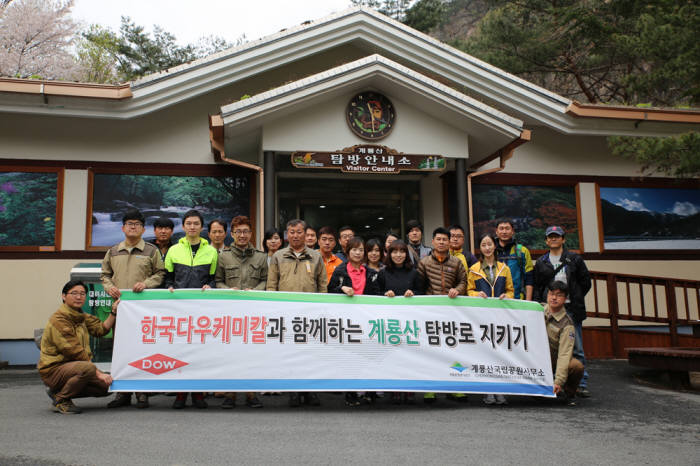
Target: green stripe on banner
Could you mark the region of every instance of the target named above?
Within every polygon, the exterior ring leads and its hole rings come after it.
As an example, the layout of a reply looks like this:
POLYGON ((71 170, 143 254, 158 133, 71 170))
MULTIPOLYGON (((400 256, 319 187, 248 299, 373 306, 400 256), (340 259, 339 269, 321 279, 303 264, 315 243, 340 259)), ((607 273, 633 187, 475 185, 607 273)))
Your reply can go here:
POLYGON ((246 291, 226 289, 212 289, 203 291, 199 289, 182 289, 171 292, 164 289, 153 289, 137 293, 127 290, 121 290, 121 299, 126 301, 161 300, 190 300, 194 299, 221 300, 269 301, 278 302, 297 302, 339 304, 369 304, 394 306, 446 306, 513 309, 539 312, 543 312, 543 307, 538 303, 521 300, 502 300, 493 298, 467 297, 462 296, 452 299, 445 296, 415 296, 410 298, 398 297, 391 298, 380 296, 357 296, 349 297, 343 294, 303 293, 260 291, 246 291))

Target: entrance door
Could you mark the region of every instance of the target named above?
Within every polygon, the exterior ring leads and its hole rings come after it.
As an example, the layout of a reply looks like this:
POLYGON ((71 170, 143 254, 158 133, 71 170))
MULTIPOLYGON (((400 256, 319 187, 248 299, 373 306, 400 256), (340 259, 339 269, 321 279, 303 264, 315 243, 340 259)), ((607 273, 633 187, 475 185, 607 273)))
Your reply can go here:
POLYGON ((355 232, 366 239, 374 237, 383 238, 389 231, 403 235, 403 229, 407 219, 418 219, 419 203, 419 185, 417 181, 381 180, 382 181, 367 180, 323 179, 314 177, 313 179, 302 179, 282 178, 278 180, 278 195, 279 225, 283 227, 290 219, 301 218, 316 229, 327 225, 337 229, 345 225, 351 226, 355 232))

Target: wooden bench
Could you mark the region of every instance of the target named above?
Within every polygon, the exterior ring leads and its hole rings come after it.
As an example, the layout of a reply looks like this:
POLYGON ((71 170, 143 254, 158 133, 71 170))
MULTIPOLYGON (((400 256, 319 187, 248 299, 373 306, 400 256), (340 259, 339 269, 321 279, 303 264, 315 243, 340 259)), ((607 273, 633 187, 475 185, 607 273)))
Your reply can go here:
POLYGON ((676 387, 690 387, 689 372, 695 372, 700 371, 700 348, 688 348, 671 347, 667 348, 627 348, 629 365, 641 366, 661 370, 668 371, 672 384, 676 387))

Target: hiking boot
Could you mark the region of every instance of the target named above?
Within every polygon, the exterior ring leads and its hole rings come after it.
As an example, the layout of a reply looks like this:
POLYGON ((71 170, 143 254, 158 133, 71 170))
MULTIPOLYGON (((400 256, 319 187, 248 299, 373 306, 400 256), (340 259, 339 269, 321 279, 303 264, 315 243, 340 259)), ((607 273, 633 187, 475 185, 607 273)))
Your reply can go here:
POLYGON ((52 400, 52 404, 56 405, 55 393, 50 387, 46 387, 45 391, 48 397, 52 400))
POLYGON ((314 406, 318 406, 321 404, 319 398, 317 394, 313 392, 309 392, 305 394, 305 403, 308 405, 314 406))
POLYGON ((117 408, 125 406, 129 406, 131 403, 131 393, 120 392, 116 394, 114 399, 107 404, 107 408, 117 408))
POLYGON ((201 393, 193 393, 192 396, 192 405, 199 409, 205 409, 209 406, 208 405, 204 399, 204 395, 201 393))
POLYGON ((83 411, 73 404, 72 400, 67 399, 62 401, 55 403, 53 407, 54 411, 63 414, 79 414, 83 411))
POLYGON ((576 391, 576 396, 577 396, 581 398, 587 398, 591 397, 591 394, 589 390, 588 391, 586 387, 578 387, 578 389, 576 391))
POLYGON ((446 395, 447 399, 452 401, 455 402, 463 403, 468 402, 468 397, 466 394, 460 393, 450 393, 446 395))
POLYGON ((251 408, 261 408, 264 406, 263 405, 260 400, 255 396, 253 396, 246 399, 246 406, 250 407, 251 408))
POLYGON ((146 393, 136 393, 136 398, 137 402, 136 404, 136 408, 141 409, 148 408, 149 404, 148 397, 146 393))
POLYGON ((175 409, 181 409, 185 408, 186 404, 187 394, 185 393, 177 393, 176 398, 173 403, 172 408, 175 409))
POLYGON ((575 397, 572 397, 566 396, 563 398, 563 402, 565 406, 569 407, 573 407, 577 406, 577 405, 575 397))
POLYGON ((436 394, 434 393, 428 392, 424 394, 424 398, 423 400, 425 404, 433 404, 437 401, 436 394))
POLYGON ((299 393, 295 392, 293 392, 289 394, 289 406, 292 407, 299 407, 301 403, 300 404, 300 400, 299 393))
POLYGON ((360 405, 360 401, 356 392, 346 392, 345 395, 345 402, 346 406, 351 407, 356 407, 360 405))
POLYGON ((235 398, 234 398, 227 396, 224 400, 221 406, 222 409, 234 409, 235 407, 235 398))

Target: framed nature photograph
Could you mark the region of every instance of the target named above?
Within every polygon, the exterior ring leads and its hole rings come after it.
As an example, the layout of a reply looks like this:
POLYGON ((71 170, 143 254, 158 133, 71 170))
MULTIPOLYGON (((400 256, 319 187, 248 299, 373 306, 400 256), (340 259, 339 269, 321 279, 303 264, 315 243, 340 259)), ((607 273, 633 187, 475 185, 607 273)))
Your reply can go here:
MULTIPOLYGON (((138 208, 147 220, 143 239, 148 242, 154 242, 155 238, 153 228, 154 221, 161 216, 170 218, 175 226, 172 240, 176 241, 185 235, 182 226, 182 215, 190 209, 196 209, 202 213, 205 223, 202 236, 207 238, 206 226, 211 220, 219 218, 228 223, 237 215, 249 216, 254 225, 254 211, 251 201, 251 178, 249 173, 235 169, 227 169, 223 175, 220 169, 214 173, 210 170, 200 175, 194 169, 188 174, 131 174, 92 170, 89 175, 88 216, 88 249, 104 249, 124 240, 121 220, 125 211, 130 208, 138 208)), ((232 240, 228 234, 226 244, 232 240)))
POLYGON ((20 167, 0 167, 0 238, 0 250, 15 251, 55 251, 60 249, 61 235, 61 222, 64 172, 62 168, 20 167))
POLYGON ((512 184, 473 184, 472 189, 474 216, 474 231, 476 239, 486 233, 494 234, 499 219, 504 218, 510 219, 514 224, 517 241, 531 250, 540 251, 547 249, 545 238, 546 228, 551 225, 560 225, 566 231, 566 247, 575 250, 582 250, 580 234, 577 186, 516 185, 512 184))
POLYGON ((609 187, 599 186, 601 235, 602 239, 601 250, 700 250, 700 189, 665 188, 661 187, 609 187))

